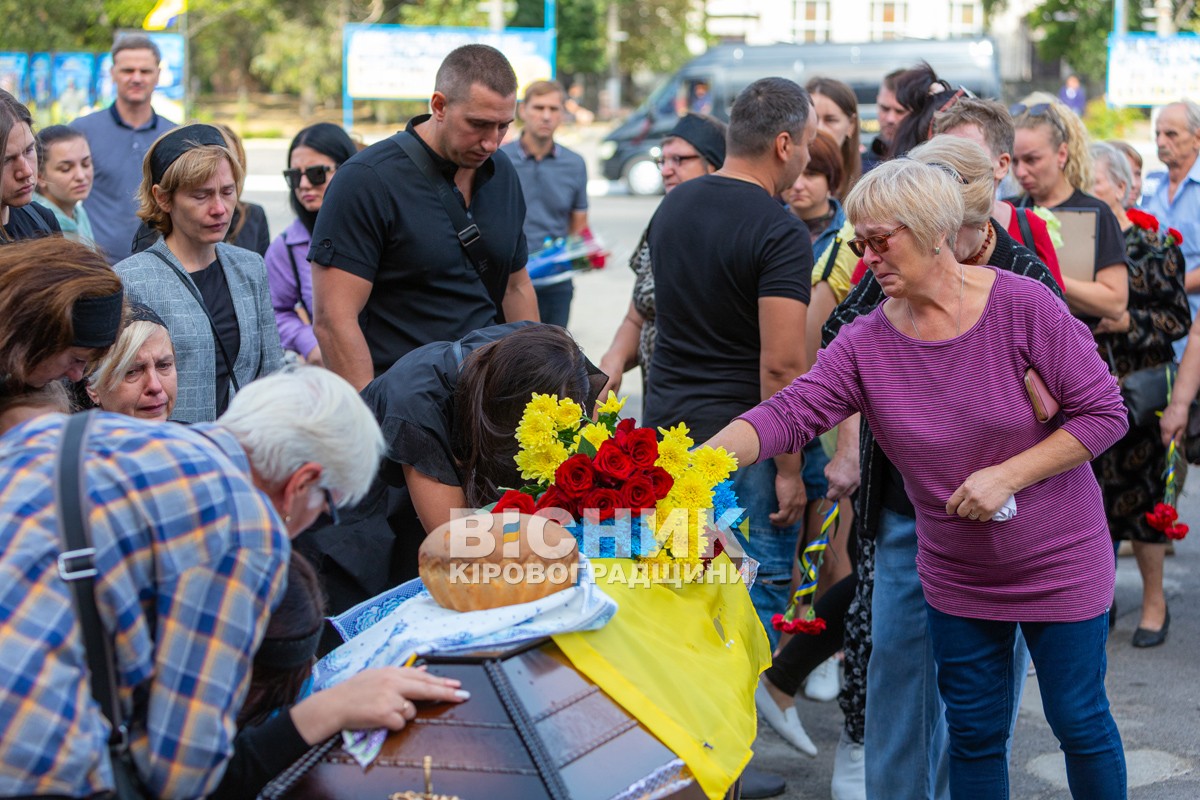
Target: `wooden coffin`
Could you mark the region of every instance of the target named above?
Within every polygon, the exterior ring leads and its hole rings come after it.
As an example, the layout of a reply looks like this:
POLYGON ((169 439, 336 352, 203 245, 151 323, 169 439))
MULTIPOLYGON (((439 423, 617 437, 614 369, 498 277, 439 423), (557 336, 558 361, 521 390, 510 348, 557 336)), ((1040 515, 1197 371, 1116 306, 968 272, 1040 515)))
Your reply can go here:
MULTIPOLYGON (((459 679, 472 698, 463 704, 420 705, 417 717, 402 730, 389 735, 378 758, 365 770, 338 745, 326 753, 280 796, 310 800, 385 800, 412 791, 411 797, 423 797, 426 787, 424 761, 429 756, 433 795, 470 800, 610 800, 677 759, 675 755, 572 665, 550 640, 520 649, 449 658, 433 655, 424 660, 432 673, 459 679)), ((649 797, 653 789, 674 800, 703 800, 704 794, 692 779, 683 784, 666 779, 631 797, 649 797)), ((736 800, 736 785, 727 797, 736 800)))

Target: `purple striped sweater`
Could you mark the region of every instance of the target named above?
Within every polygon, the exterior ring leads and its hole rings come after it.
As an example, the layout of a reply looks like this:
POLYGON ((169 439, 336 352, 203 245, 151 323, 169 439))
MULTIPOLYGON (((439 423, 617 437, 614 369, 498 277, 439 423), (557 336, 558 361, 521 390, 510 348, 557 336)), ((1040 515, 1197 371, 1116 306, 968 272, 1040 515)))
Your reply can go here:
POLYGON ((760 439, 762 459, 799 450, 808 440, 861 410, 885 453, 904 476, 907 492, 915 507, 918 542, 917 566, 928 602, 942 612, 971 618, 1024 621, 1080 621, 1102 614, 1113 599, 1114 561, 1100 490, 1088 463, 1020 490, 1016 496, 1017 516, 1006 523, 965 521, 944 511, 949 497, 971 473, 999 463, 1039 443, 1060 426, 1076 437, 1095 457, 1120 439, 1127 427, 1126 414, 1116 382, 1099 357, 1092 334, 1046 288, 1032 280, 997 269, 997 276, 981 319, 967 332, 947 341, 927 342, 914 339, 895 329, 880 307, 844 328, 806 375, 741 417, 754 427, 760 439), (1036 368, 1063 409, 1058 421, 1037 423, 1022 380, 1028 366, 1036 368))

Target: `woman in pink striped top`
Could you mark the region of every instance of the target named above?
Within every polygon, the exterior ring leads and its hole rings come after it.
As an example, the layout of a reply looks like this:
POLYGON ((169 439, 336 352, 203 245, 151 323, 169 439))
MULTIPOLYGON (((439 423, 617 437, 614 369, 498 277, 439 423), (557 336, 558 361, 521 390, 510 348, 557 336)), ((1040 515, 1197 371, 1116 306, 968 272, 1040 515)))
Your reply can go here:
POLYGON ((845 205, 858 237, 850 244, 866 261, 888 298, 873 312, 846 326, 805 375, 725 428, 709 444, 727 446, 744 464, 800 450, 806 442, 855 412, 863 413, 884 452, 900 471, 916 513, 919 572, 926 598, 929 625, 950 734, 951 797, 978 800, 1008 797, 1006 744, 1012 712, 1011 652, 1019 624, 1037 668, 1045 713, 1064 750, 1073 797, 1094 800, 1125 797, 1124 751, 1104 691, 1106 619, 1114 588, 1114 564, 1100 492, 1088 462, 1122 437, 1128 425, 1117 385, 1098 355, 1090 332, 1043 285, 1012 273, 957 263, 951 246, 964 214, 961 196, 947 172, 909 160, 885 163, 861 178, 845 205), (1038 424, 1022 380, 1030 366, 1039 373, 1062 408, 1056 419, 1038 424), (1004 522, 992 519, 1014 498, 1016 515, 1004 522))

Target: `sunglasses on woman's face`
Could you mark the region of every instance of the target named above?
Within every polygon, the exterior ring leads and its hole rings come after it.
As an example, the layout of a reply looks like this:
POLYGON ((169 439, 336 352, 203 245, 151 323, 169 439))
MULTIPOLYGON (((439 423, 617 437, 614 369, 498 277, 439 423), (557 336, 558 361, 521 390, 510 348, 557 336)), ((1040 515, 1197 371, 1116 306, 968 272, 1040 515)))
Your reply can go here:
POLYGON ((333 167, 325 165, 307 167, 303 170, 296 168, 283 170, 283 175, 289 187, 294 190, 300 188, 301 176, 307 178, 310 184, 315 187, 326 183, 328 173, 333 172, 333 167))
POLYGON ((853 253, 860 258, 864 257, 868 246, 878 255, 888 252, 890 246, 888 240, 901 231, 908 227, 903 224, 892 230, 881 234, 866 237, 850 239, 847 243, 853 253))

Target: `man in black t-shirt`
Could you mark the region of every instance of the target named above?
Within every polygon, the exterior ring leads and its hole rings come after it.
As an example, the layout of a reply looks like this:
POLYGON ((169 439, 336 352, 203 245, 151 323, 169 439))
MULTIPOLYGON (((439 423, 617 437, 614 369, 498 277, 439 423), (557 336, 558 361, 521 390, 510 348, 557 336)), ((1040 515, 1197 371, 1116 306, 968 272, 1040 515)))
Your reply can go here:
MULTIPOLYGON (((725 164, 718 172, 677 186, 664 200, 650 224, 648 237, 655 280, 657 342, 650 365, 644 417, 650 427, 687 422, 697 443, 710 438, 732 419, 788 384, 805 369, 805 324, 813 260, 809 235, 804 224, 774 198, 803 172, 818 125, 806 90, 781 77, 757 80, 738 95, 731 109, 725 164)), ((806 500, 798 453, 737 470, 734 487, 750 516, 751 537, 743 545, 761 565, 751 597, 770 634, 770 617, 786 608, 798 528, 806 500)))
POLYGON ((431 341, 452 341, 499 321, 538 320, 536 298, 525 269, 528 249, 522 230, 525 206, 519 181, 508 157, 497 150, 515 114, 516 76, 503 54, 487 45, 473 44, 457 48, 441 63, 430 103, 432 114, 413 118, 406 131, 428 157, 433 175, 428 178, 395 136, 371 146, 339 167, 331 182, 314 230, 308 257, 313 264, 314 328, 326 366, 360 389, 410 351, 431 341), (465 250, 439 193, 448 190, 480 234, 485 263, 477 267, 465 250))

